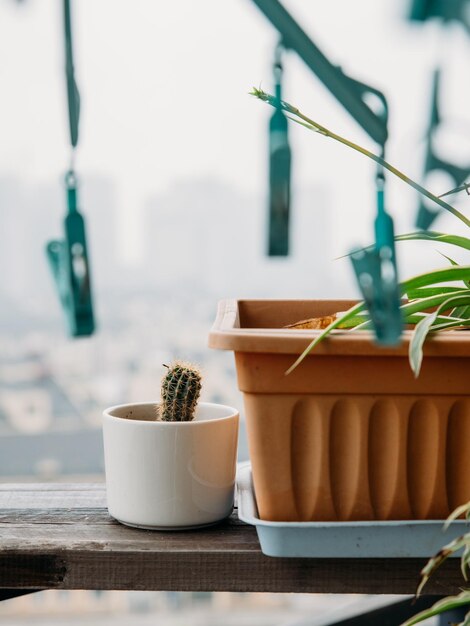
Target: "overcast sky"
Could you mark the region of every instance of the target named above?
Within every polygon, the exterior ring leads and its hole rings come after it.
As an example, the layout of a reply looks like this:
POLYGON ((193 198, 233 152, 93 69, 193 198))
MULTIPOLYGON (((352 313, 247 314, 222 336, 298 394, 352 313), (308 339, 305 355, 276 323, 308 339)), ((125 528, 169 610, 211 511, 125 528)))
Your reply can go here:
MULTIPOLYGON (((177 181, 213 177, 263 199, 266 189, 266 126, 270 110, 246 94, 253 84, 271 88, 272 49, 277 39, 274 30, 250 0, 83 0, 73 2, 77 77, 82 96, 81 140, 76 168, 84 179, 90 172, 113 179, 131 250, 138 238, 138 217, 147 197, 166 190, 177 181)), ((467 135, 470 131, 470 99, 468 75, 470 49, 467 35, 457 26, 446 34, 434 25, 412 25, 405 20, 408 2, 392 0, 284 0, 325 54, 350 74, 385 91, 391 111, 389 160, 418 178, 422 167, 422 137, 427 121, 431 72, 439 61, 445 67, 443 113, 450 127, 444 138, 453 160, 470 153, 467 135)), ((69 159, 63 68, 63 49, 60 0, 0 0, 0 173, 28 182, 36 181, 58 183, 69 159)), ((330 187, 336 228, 335 253, 339 254, 355 243, 369 241, 373 211, 373 166, 348 150, 301 128, 292 129, 296 186, 324 183, 330 187)), ((285 59, 286 80, 285 97, 321 123, 373 148, 371 141, 292 52, 285 59)), ((416 198, 395 180, 389 186, 389 199, 400 231, 411 229, 416 198)), ((453 224, 444 219, 441 228, 453 224)))

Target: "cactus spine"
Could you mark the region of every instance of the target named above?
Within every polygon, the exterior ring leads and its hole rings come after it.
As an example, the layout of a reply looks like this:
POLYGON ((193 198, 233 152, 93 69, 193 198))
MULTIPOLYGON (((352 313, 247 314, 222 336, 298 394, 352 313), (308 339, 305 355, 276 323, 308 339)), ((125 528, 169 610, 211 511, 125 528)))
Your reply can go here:
POLYGON ((195 410, 201 388, 201 373, 196 367, 188 363, 177 361, 168 367, 168 371, 162 381, 161 396, 161 404, 159 414, 159 419, 166 421, 193 421, 195 410))

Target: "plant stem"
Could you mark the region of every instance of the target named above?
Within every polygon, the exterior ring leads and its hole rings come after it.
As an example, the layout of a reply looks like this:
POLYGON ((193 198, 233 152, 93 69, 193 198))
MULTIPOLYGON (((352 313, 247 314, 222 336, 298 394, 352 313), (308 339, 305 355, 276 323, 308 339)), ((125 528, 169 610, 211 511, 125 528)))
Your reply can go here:
MULTIPOLYGON (((281 101, 282 109, 303 121, 300 122, 294 118, 289 118, 293 121, 347 146, 360 153, 379 164, 423 195, 454 215, 464 223, 470 227, 470 220, 459 211, 432 193, 383 159, 383 158, 351 141, 333 132, 309 118, 298 109, 285 101, 281 101)), ((259 99, 273 106, 278 106, 277 98, 259 89, 254 88, 252 94, 259 99)))

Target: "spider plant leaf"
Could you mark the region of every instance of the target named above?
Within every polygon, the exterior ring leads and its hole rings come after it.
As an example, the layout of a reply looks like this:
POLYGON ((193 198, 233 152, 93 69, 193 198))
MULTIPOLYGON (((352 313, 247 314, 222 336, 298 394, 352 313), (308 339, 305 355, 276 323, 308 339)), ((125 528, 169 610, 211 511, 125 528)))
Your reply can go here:
POLYGON ((423 588, 431 576, 442 564, 448 558, 460 550, 466 548, 470 541, 470 532, 453 540, 440 549, 438 553, 427 561, 421 572, 421 579, 416 593, 416 597, 420 595, 423 588))
POLYGON ((429 314, 418 323, 413 332, 409 347, 409 360, 411 368, 416 378, 418 377, 421 368, 423 356, 423 345, 426 338, 436 320, 438 314, 457 306, 466 305, 470 305, 470 293, 467 295, 459 295, 448 298, 441 304, 437 308, 434 312, 429 314))
POLYGON ((465 548, 461 558, 461 569, 462 575, 465 581, 468 582, 467 570, 470 568, 470 539, 469 537, 469 541, 465 548))
POLYGON ((432 326, 431 332, 437 332, 443 330, 449 330, 455 328, 459 328, 464 329, 470 326, 470 319, 465 320, 461 319, 454 322, 455 318, 453 318, 452 321, 447 322, 447 321, 443 322, 436 320, 436 324, 432 326))
POLYGON ((419 376, 423 357, 423 344, 432 326, 435 322, 438 313, 435 312, 423 318, 417 325, 414 330, 410 344, 409 351, 409 360, 411 368, 416 378, 419 376))
MULTIPOLYGON (((455 260, 439 251, 439 254, 445 258, 449 261, 451 265, 455 266, 459 266, 459 263, 455 261, 455 260)), ((470 281, 463 281, 466 286, 469 287, 470 287, 470 281)))
POLYGON ((470 306, 461 306, 463 307, 458 307, 453 310, 451 315, 462 319, 469 319, 470 317, 470 306))
MULTIPOLYGON (((411 289, 415 289, 445 282, 450 282, 465 279, 470 279, 470 266, 455 267, 439 269, 419 275, 413 277, 401 283, 400 288, 401 293, 406 293, 411 289)), ((330 332, 360 313, 364 311, 366 307, 364 302, 359 302, 334 321, 316 337, 310 343, 290 367, 286 370, 285 375, 290 374, 319 343, 330 334, 330 332)))
POLYGON ((460 247, 465 249, 470 250, 470 239, 465 237, 433 231, 417 231, 415 232, 407 233, 395 236, 395 241, 426 240, 431 240, 438 243, 444 243, 460 247))
POLYGON ((370 320, 370 317, 366 311, 362 314, 359 314, 355 316, 346 319, 346 320, 339 324, 338 329, 346 329, 355 328, 360 325, 370 320))
POLYGON ((445 282, 452 282, 462 280, 470 280, 470 266, 461 266, 448 268, 441 268, 422 274, 413 277, 401 283, 400 287, 402 293, 408 293, 408 290, 417 288, 430 286, 435 284, 439 284, 445 282))
POLYGON ((365 305, 364 302, 360 302, 352 307, 341 316, 334 321, 315 338, 305 349, 292 365, 288 369, 285 373, 286 376, 293 371, 314 348, 319 343, 334 329, 339 327, 342 322, 345 322, 365 309, 365 305))
POLYGON ((455 261, 455 260, 443 253, 439 251, 438 252, 439 254, 450 262, 451 265, 455 266, 459 266, 459 263, 455 261))
POLYGON ((469 191, 470 187, 470 183, 463 183, 463 184, 444 193, 439 195, 440 198, 462 191, 466 191, 468 195, 470 195, 469 191))
MULTIPOLYGON (((449 315, 438 315, 433 326, 431 330, 433 332, 441 326, 447 328, 466 326, 466 325, 470 324, 470 320, 466 320, 461 318, 454 317, 449 315)), ((406 318, 407 322, 406 323, 412 324, 416 324, 420 322, 423 318, 430 314, 426 313, 415 313, 406 318)))
MULTIPOLYGON (((443 243, 453 245, 465 249, 470 250, 470 238, 461 236, 443 233, 435 231, 415 231, 410 233, 405 233, 400 235, 396 235, 394 239, 398 242, 417 240, 429 240, 438 243, 443 243)), ((360 249, 364 251, 373 249, 375 245, 370 245, 360 249)), ((351 256, 353 252, 337 257, 339 259, 351 256)))
POLYGON ((456 292, 461 291, 461 289, 457 287, 445 286, 441 285, 438 287, 423 287, 415 289, 410 289, 405 293, 409 300, 419 299, 436 295, 444 293, 452 294, 456 292))
POLYGON ((465 514, 465 517, 470 521, 470 501, 456 508, 447 518, 444 525, 443 529, 444 531, 448 529, 452 521, 454 521, 460 517, 465 514))
POLYGON ((304 122, 301 120, 295 118, 290 115, 285 116, 291 121, 308 129, 319 134, 321 134, 325 136, 328 136, 328 134, 319 128, 317 128, 308 123, 304 122))
MULTIPOLYGON (((431 607, 419 613, 401 625, 404 626, 413 626, 431 617, 470 605, 470 591, 463 591, 456 596, 452 596, 444 598, 438 601, 431 607)), ((468 620, 468 616, 464 619, 468 620)), ((461 626, 465 626, 466 622, 461 626)))
POLYGON ((461 288, 441 285, 438 287, 423 287, 415 289, 410 289, 405 293, 409 300, 420 299, 445 293, 452 294, 461 290, 461 288))
MULTIPOLYGON (((468 325, 470 325, 470 320, 465 320, 461 318, 452 317, 447 315, 445 316, 437 316, 434 324, 431 330, 433 331, 439 328, 446 329, 454 327, 456 328, 468 325)), ((408 325, 417 325, 422 319, 428 315, 427 313, 418 313, 407 314, 404 318, 404 323, 408 325)), ((353 330, 367 330, 372 329, 372 323, 370 319, 366 319, 366 320, 355 326, 353 330)))
POLYGON ((404 315, 411 314, 416 312, 425 311, 429 309, 440 305, 451 297, 467 295, 470 296, 470 289, 458 289, 452 293, 450 297, 449 292, 440 293, 424 298, 412 300, 412 301, 404 304, 400 307, 404 315))

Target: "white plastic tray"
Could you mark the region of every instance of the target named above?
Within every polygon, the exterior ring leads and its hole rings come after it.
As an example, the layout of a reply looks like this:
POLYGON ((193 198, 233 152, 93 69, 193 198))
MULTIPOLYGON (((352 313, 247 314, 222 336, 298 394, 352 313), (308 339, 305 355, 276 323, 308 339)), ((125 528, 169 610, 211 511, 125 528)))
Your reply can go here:
POLYGON ((277 557, 340 558, 430 558, 447 543, 469 530, 470 526, 465 520, 454 521, 447 531, 443 531, 444 520, 420 521, 390 521, 378 522, 374 521, 342 522, 273 522, 260 520, 258 514, 251 476, 251 465, 242 463, 237 471, 238 513, 240 520, 256 527, 262 551, 265 555, 277 557))

